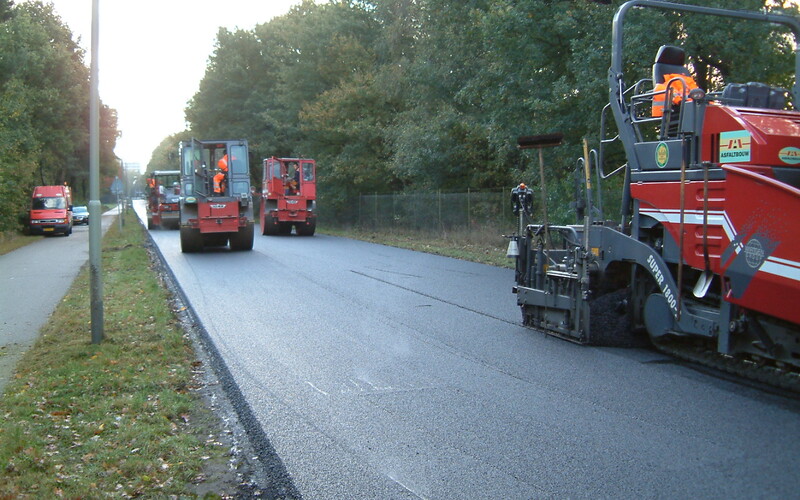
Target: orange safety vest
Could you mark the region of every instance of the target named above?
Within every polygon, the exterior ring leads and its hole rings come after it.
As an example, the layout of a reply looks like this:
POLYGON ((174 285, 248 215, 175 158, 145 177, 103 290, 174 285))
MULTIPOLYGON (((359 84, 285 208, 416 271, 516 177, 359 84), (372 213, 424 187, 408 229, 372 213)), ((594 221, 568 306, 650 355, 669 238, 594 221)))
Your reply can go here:
POLYGON ((218 167, 222 170, 226 172, 227 172, 228 168, 228 157, 226 153, 218 162, 218 167))
MULTIPOLYGON (((691 76, 680 74, 664 74, 664 82, 657 84, 654 89, 657 94, 653 96, 652 107, 652 117, 662 117, 664 110, 664 103, 667 91, 667 82, 673 80, 670 86, 672 90, 672 105, 678 105, 683 99, 684 94, 688 95, 690 91, 698 87, 694 80, 691 76)), ((692 100, 687 98, 687 101, 692 100)))
POLYGON ((226 153, 218 162, 218 166, 222 172, 217 173, 213 178, 213 188, 214 192, 220 194, 225 190, 223 185, 225 177, 225 173, 227 173, 228 169, 228 156, 226 153))

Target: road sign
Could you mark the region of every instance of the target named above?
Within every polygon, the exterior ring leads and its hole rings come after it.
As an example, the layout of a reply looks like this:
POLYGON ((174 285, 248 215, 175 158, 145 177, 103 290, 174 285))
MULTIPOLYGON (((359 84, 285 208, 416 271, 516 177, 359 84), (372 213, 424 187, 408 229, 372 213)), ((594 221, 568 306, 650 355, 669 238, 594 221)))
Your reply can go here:
POLYGON ((110 189, 111 193, 115 195, 119 195, 123 193, 123 188, 122 183, 119 177, 115 177, 115 179, 112 183, 110 187, 110 189))

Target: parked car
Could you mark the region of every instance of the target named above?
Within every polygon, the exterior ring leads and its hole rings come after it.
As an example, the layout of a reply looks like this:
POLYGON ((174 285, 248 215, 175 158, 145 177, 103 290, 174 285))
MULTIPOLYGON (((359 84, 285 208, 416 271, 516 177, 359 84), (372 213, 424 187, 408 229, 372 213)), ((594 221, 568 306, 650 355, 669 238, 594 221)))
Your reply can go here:
POLYGON ((89 214, 88 210, 86 206, 73 206, 73 224, 75 225, 84 224, 89 225, 89 214))
POLYGON ((47 186, 35 186, 32 193, 28 220, 29 224, 29 234, 33 235, 62 234, 67 237, 72 233, 73 225, 72 211, 73 207, 70 188, 66 185, 49 185, 47 186))

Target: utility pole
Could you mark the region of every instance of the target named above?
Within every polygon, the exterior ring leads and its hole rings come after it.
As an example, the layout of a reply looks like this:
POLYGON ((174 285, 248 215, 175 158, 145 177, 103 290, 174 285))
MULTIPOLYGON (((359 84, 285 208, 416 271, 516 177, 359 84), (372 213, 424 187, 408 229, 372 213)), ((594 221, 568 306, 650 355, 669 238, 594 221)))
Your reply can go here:
POLYGON ((98 73, 99 20, 98 16, 99 6, 99 0, 92 0, 91 58, 90 105, 90 185, 89 218, 90 222, 89 233, 89 247, 91 302, 91 332, 92 344, 100 344, 104 336, 103 299, 102 272, 101 265, 102 209, 99 197, 99 108, 98 73))

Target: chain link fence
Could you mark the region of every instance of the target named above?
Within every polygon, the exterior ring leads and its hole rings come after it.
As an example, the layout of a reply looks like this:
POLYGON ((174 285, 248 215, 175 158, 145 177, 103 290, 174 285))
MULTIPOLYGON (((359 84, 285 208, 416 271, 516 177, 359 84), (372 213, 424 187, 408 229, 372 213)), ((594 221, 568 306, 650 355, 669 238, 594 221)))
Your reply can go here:
MULTIPOLYGON (((454 232, 465 233, 477 232, 501 234, 510 234, 518 229, 519 218, 514 216, 511 209, 511 186, 506 190, 487 191, 447 192, 443 191, 381 194, 361 194, 335 214, 321 209, 320 219, 325 225, 344 228, 354 228, 366 231, 397 232, 418 232, 441 235, 454 232)), ((576 222, 574 198, 569 190, 569 181, 565 181, 563 186, 559 186, 547 192, 547 218, 551 224, 570 224, 576 222)), ((618 186, 606 186, 603 190, 606 204, 612 208, 607 216, 616 217, 622 192, 618 186)), ((536 186, 530 186, 533 190, 533 209, 529 222, 541 223, 545 216, 542 206, 542 191, 536 186)), ((595 217, 602 215, 595 210, 595 217)), ((323 198, 320 205, 325 206, 323 198)))
POLYGON ((353 227, 368 231, 411 231, 438 234, 454 231, 484 230, 489 227, 498 232, 511 232, 516 226, 516 219, 511 212, 510 187, 508 191, 470 192, 464 193, 428 192, 380 194, 361 194, 348 209, 337 214, 335 222, 329 220, 325 222, 345 227, 353 227))

